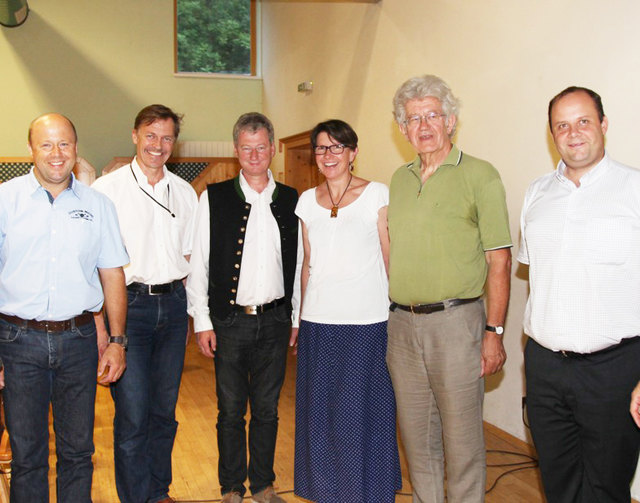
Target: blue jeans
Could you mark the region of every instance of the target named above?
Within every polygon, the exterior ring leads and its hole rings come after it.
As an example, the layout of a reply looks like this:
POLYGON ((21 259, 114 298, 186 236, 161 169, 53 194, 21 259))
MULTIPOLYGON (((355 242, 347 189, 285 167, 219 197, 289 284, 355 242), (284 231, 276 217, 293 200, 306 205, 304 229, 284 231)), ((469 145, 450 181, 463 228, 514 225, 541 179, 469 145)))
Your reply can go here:
POLYGON ((115 406, 114 431, 114 449, 116 484, 118 495, 122 503, 153 503, 167 497, 172 478, 171 455, 178 424, 174 418, 184 360, 188 318, 186 311, 186 295, 184 287, 180 285, 171 293, 160 295, 150 295, 128 291, 127 333, 129 340, 127 355, 127 368, 119 381, 110 387, 115 406))
POLYGON ((215 358, 216 389, 218 402, 218 413, 217 434, 219 453, 219 478, 222 494, 232 491, 237 491, 244 495, 247 472, 245 417, 248 400, 251 406, 251 418, 249 428, 249 455, 248 474, 251 492, 255 493, 272 484, 275 479, 273 468, 278 422, 277 410, 279 397, 285 374, 290 322, 286 307, 279 306, 263 314, 249 315, 234 311, 226 320, 213 319, 217 343, 215 358))
POLYGON ((91 503, 91 487, 93 468, 91 457, 94 451, 93 434, 97 368, 98 359, 95 326, 93 322, 69 331, 52 333, 21 328, 0 319, 0 354, 5 370, 5 387, 3 391, 6 419, 13 454, 10 496, 12 503, 49 503, 48 464, 49 404, 52 404, 57 460, 57 479, 56 483, 57 501, 61 503, 91 503))

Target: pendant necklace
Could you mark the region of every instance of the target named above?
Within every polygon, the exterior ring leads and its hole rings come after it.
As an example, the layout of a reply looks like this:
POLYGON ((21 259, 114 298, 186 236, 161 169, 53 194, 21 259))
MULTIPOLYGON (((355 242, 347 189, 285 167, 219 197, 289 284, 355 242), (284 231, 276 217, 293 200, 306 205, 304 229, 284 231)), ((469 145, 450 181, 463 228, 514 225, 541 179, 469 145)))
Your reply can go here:
POLYGON ((332 204, 331 212, 330 214, 330 218, 337 218, 338 214, 339 205, 344 197, 349 187, 353 177, 353 176, 350 172, 350 177, 347 185, 337 203, 334 203, 328 183, 328 181, 326 181, 327 188, 330 200, 332 204))

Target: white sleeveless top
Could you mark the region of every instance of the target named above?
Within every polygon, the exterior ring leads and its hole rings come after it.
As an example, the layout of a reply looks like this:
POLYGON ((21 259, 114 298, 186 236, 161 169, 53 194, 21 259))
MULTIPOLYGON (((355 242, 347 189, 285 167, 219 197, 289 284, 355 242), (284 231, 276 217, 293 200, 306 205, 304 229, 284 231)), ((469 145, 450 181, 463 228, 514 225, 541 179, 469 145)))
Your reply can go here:
POLYGON ((389 193, 386 185, 371 181, 355 201, 340 209, 337 218, 330 218, 330 210, 318 205, 314 188, 307 190, 300 196, 295 213, 304 223, 307 229, 310 248, 310 274, 303 302, 301 319, 317 323, 336 324, 368 324, 386 321, 388 317, 389 300, 388 295, 388 280, 384 265, 377 224, 379 209, 388 205, 389 193))

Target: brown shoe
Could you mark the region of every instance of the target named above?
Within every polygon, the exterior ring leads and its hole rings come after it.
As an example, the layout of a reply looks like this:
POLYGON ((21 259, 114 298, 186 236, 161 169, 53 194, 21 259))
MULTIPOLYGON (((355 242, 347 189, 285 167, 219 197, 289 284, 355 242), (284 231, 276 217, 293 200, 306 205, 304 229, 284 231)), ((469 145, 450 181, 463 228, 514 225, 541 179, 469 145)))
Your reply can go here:
POLYGON ((158 503, 176 503, 174 499, 168 496, 168 497, 165 498, 157 502, 158 503))
POLYGON ((221 503, 242 503, 242 499, 243 499, 240 493, 236 491, 232 491, 222 495, 221 503))
POLYGON ((265 489, 259 492, 252 495, 252 503, 286 503, 285 500, 278 496, 272 486, 267 486, 265 489))

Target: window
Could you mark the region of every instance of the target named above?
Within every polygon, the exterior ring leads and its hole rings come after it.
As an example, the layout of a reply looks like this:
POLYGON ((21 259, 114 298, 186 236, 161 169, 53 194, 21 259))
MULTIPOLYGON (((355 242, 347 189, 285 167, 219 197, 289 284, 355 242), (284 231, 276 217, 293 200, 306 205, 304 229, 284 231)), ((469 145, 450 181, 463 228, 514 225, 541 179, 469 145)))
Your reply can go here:
POLYGON ((175 51, 174 64, 176 73, 222 74, 239 75, 256 75, 256 0, 174 0, 175 26, 175 51))

